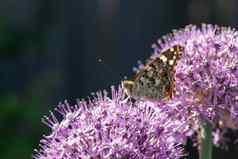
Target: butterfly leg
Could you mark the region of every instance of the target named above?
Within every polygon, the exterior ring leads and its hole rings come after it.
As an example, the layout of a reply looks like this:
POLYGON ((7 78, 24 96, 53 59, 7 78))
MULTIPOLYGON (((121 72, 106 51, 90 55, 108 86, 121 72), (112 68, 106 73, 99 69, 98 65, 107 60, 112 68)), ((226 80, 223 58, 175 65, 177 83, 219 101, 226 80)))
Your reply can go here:
POLYGON ((128 96, 127 97, 119 103, 124 104, 128 102, 128 100, 132 97, 128 96))

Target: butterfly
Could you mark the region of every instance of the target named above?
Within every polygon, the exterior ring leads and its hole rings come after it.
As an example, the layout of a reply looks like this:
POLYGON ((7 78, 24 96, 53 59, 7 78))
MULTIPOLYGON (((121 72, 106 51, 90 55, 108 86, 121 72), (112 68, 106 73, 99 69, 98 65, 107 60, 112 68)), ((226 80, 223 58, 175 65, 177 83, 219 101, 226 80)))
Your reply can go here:
POLYGON ((133 98, 136 99, 141 99, 155 101, 172 98, 173 95, 175 90, 175 80, 174 82, 175 67, 182 54, 185 48, 179 45, 175 45, 161 53, 158 57, 155 58, 150 60, 144 67, 144 68, 139 71, 132 80, 128 80, 122 81, 122 86, 125 92, 128 96, 133 98))

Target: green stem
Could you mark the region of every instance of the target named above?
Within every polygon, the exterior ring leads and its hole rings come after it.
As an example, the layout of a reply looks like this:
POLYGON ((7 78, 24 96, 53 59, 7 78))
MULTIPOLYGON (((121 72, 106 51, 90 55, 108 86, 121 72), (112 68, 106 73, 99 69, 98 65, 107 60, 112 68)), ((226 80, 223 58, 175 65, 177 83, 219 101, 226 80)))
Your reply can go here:
POLYGON ((212 159, 212 144, 213 146, 212 139, 212 125, 209 123, 207 122, 203 124, 201 131, 200 142, 199 159, 212 159))

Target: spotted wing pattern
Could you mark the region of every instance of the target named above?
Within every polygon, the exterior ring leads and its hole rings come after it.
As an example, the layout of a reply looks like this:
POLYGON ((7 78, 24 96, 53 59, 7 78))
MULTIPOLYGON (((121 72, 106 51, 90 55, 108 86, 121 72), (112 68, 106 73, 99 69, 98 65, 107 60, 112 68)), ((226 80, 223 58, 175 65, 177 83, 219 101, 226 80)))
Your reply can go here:
POLYGON ((123 81, 123 85, 124 89, 128 96, 135 98, 151 100, 160 100, 172 97, 173 96, 174 88, 175 88, 174 83, 174 77, 175 67, 182 54, 184 48, 178 45, 175 45, 175 46, 163 52, 156 58, 152 60, 147 64, 146 63, 145 67, 136 74, 133 80, 131 80, 123 81))

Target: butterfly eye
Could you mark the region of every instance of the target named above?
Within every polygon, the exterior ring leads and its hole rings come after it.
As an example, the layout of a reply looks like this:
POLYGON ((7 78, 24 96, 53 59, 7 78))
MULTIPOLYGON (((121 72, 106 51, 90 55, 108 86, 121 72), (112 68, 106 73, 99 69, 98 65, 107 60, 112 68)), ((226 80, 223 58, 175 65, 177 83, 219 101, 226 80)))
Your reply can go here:
POLYGON ((122 87, 125 91, 127 95, 131 95, 132 90, 135 84, 135 82, 127 80, 123 81, 122 82, 122 87))
POLYGON ((122 87, 126 89, 132 89, 132 87, 133 87, 135 83, 132 81, 126 80, 122 82, 122 87))

